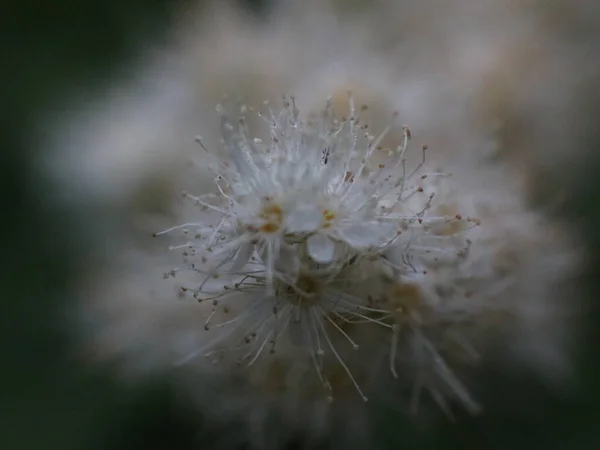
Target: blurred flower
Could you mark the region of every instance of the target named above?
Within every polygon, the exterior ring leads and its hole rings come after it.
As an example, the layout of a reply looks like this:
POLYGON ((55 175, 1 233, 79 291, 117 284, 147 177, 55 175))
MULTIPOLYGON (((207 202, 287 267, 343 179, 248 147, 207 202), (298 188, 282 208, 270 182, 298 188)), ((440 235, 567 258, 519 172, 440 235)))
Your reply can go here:
MULTIPOLYGON (((352 345, 357 346, 343 329, 343 323, 353 323, 357 320, 392 327, 382 319, 391 316, 386 307, 375 307, 378 287, 386 263, 404 277, 420 276, 428 272, 422 266, 424 259, 447 261, 467 257, 470 241, 458 252, 450 237, 467 229, 455 224, 463 219, 460 215, 431 215, 434 192, 428 192, 425 200, 412 200, 413 209, 407 207, 412 198, 425 196, 422 185, 426 179, 448 176, 444 173, 421 173, 426 156, 415 169, 407 170, 405 157, 410 131, 405 127, 403 141, 394 151, 379 146, 392 124, 376 137, 369 133, 350 96, 350 117, 336 118, 330 101, 320 114, 302 122, 294 98, 284 98, 282 110, 269 115, 270 138, 267 146, 258 138, 251 138, 243 119, 237 120, 237 128, 226 115, 221 118, 227 159, 213 166, 220 195, 188 196, 204 210, 202 222, 184 224, 159 233, 181 229, 195 240, 182 245, 186 261, 193 260, 187 268, 205 275, 198 288, 190 289, 201 302, 211 301, 215 308, 204 325, 207 329, 217 308, 231 309, 221 305, 223 299, 233 294, 248 294, 247 307, 240 312, 240 316, 226 322, 242 328, 243 340, 254 341, 256 327, 262 332, 257 339, 261 342, 251 363, 258 358, 268 341, 274 348, 281 330, 286 330, 291 322, 298 322, 306 341, 318 344, 312 356, 324 356, 320 341, 325 338, 340 363, 344 365, 330 341, 325 325, 333 325, 352 345), (235 277, 210 295, 205 292, 207 282, 227 275, 235 277), (376 153, 387 153, 388 163, 369 167, 376 153), (384 250, 401 252, 401 261, 392 262, 384 258, 384 250), (371 284, 364 297, 356 296, 359 280, 371 284), (250 325, 242 326, 248 317, 253 318, 250 325), (373 274, 367 281, 365 273, 373 274)), ((478 219, 465 218, 465 223, 478 224, 478 219)), ((204 348, 192 354, 203 354, 204 348)), ((232 342, 227 350, 237 347, 232 342)))
POLYGON ((477 172, 456 179, 449 171, 426 171, 425 148, 421 162, 407 171, 405 154, 411 131, 404 127, 404 138, 395 151, 378 146, 392 124, 376 137, 365 130, 371 129, 355 109, 350 96, 350 117, 336 118, 329 101, 322 113, 303 119, 293 99, 284 98, 282 110, 269 109, 267 139, 253 138, 242 119, 233 122, 220 106, 225 159, 217 158, 212 166, 219 195, 189 196, 200 209, 199 221, 178 226, 157 234, 179 230, 194 239, 172 249, 182 249, 184 263, 164 274, 166 279, 184 277, 180 289, 199 301, 205 337, 198 335, 178 363, 194 365, 198 370, 218 374, 223 380, 235 373, 259 391, 268 392, 275 383, 278 395, 263 404, 315 403, 347 396, 345 380, 334 373, 341 369, 362 400, 367 400, 366 388, 361 385, 376 376, 378 364, 355 350, 362 348, 372 355, 387 355, 390 374, 412 388, 411 410, 417 412, 422 390, 427 390, 438 405, 449 415, 456 400, 473 413, 481 408, 451 367, 465 362, 476 363, 491 341, 501 334, 516 363, 522 356, 537 369, 561 371, 566 359, 560 306, 552 300, 552 282, 564 282, 575 262, 559 237, 549 260, 543 256, 546 228, 514 198, 508 185, 494 183, 502 168, 479 168, 489 186, 470 184, 481 181, 477 172), (386 163, 373 164, 376 154, 385 153, 386 163), (551 352, 535 348, 543 334, 542 346, 552 347, 551 352), (535 275, 525 279, 530 264, 536 266, 535 275), (301 385, 289 384, 290 379, 304 378, 301 385), (524 344, 523 334, 534 334, 524 344), (529 347, 536 357, 522 350, 529 347), (314 374, 303 374, 312 366, 314 374))
MULTIPOLYGON (((366 410, 352 403, 390 388, 381 368, 411 395, 392 398, 395 407, 414 411, 425 402, 423 391, 448 413, 456 401, 472 413, 483 408, 471 391, 478 379, 462 369, 502 356, 509 367, 533 367, 542 377, 559 379, 569 371, 570 305, 559 288, 578 270, 579 253, 568 232, 528 207, 523 183, 545 160, 546 138, 525 125, 547 125, 540 98, 550 99, 557 111, 565 106, 553 83, 538 82, 535 98, 522 95, 531 85, 511 71, 532 61, 518 43, 542 29, 532 25, 532 16, 501 0, 486 2, 486 8, 457 0, 453 2, 381 2, 377 8, 363 7, 361 15, 323 14, 323 1, 310 7, 291 1, 264 22, 253 22, 221 1, 210 14, 189 14, 168 51, 140 64, 135 78, 109 93, 103 107, 70 122, 59 161, 68 187, 74 181, 83 200, 103 204, 95 226, 109 216, 117 219, 98 249, 111 264, 90 270, 82 312, 88 355, 99 360, 117 359, 132 381, 155 372, 170 373, 177 361, 180 387, 216 418, 239 414, 265 428, 265 411, 279 411, 291 427, 326 427, 337 413, 348 425, 366 410), (215 115, 212 107, 227 92, 234 102, 253 105, 282 92, 295 92, 298 98, 263 114, 248 106, 215 115), (407 148, 410 132, 389 119, 395 110, 412 128, 415 151, 407 148), (201 130, 201 149, 193 145, 193 135, 201 130), (160 239, 149 239, 150 233, 163 229, 160 239), (330 104, 322 111, 322 99, 331 94, 330 104), (351 89, 359 107, 346 100, 351 89), (163 252, 168 244, 180 252, 163 252), (184 242, 172 235, 181 230, 184 242)), ((540 74, 554 60, 544 48, 552 42, 549 31, 533 50, 540 74)), ((359 420, 354 431, 367 425, 359 420)))

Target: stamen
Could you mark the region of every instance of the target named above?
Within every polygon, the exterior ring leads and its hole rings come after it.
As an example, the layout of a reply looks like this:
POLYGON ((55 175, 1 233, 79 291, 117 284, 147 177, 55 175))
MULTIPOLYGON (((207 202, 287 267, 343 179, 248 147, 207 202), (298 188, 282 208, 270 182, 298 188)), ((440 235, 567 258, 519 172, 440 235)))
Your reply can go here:
POLYGON ((397 379, 398 375, 396 371, 396 362, 395 362, 397 351, 398 343, 400 335, 401 328, 399 324, 393 324, 392 327, 391 348, 390 353, 390 370, 393 376, 397 379))
POLYGON ((363 401, 367 402, 368 398, 364 395, 358 384, 354 378, 351 372, 345 363, 336 350, 330 339, 324 326, 318 315, 313 311, 315 319, 321 330, 331 350, 342 367, 343 367, 351 381, 354 385, 360 396, 362 397, 363 401))
POLYGON ((353 347, 354 350, 356 350, 360 347, 348 336, 348 334, 339 327, 327 314, 321 307, 318 307, 318 308, 322 314, 339 332, 350 342, 353 347))

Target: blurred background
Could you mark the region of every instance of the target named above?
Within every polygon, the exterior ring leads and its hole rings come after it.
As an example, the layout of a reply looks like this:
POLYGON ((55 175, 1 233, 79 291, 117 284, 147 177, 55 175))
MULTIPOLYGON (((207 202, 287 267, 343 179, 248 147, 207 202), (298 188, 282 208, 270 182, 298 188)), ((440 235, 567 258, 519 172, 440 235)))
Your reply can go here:
MULTIPOLYGON (((129 219, 121 213, 132 204, 114 204, 112 196, 124 197, 123 191, 106 195, 102 189, 88 188, 92 194, 81 196, 76 184, 56 183, 56 172, 48 169, 63 153, 54 151, 56 127, 75 136, 78 130, 65 127, 84 105, 110 94, 111 80, 133 77, 149 50, 168 53, 181 28, 185 46, 196 45, 214 58, 206 61, 218 76, 236 67, 218 52, 233 52, 236 43, 225 45, 230 28, 210 30, 201 22, 204 12, 219 9, 221 3, 154 0, 57 0, 53 2, 9 0, 3 3, 0 24, 2 42, 0 190, 3 261, 0 274, 1 324, 0 448, 10 450, 252 448, 235 437, 238 424, 215 425, 210 417, 200 422, 185 401, 171 390, 169 380, 159 377, 143 383, 123 384, 116 381, 109 366, 93 367, 74 350, 69 319, 81 277, 107 262, 97 230, 129 219), (206 27, 194 37, 188 38, 188 30, 206 27)), ((496 408, 486 415, 421 429, 393 410, 382 408, 376 413, 377 440, 372 443, 380 448, 501 449, 600 449, 600 366, 598 356, 600 312, 596 305, 600 287, 600 164, 599 85, 600 7, 593 2, 557 0, 512 2, 516 10, 507 19, 495 10, 496 1, 423 2, 423 8, 408 8, 416 1, 326 1, 327 9, 317 1, 238 0, 232 3, 238 21, 253 30, 288 28, 295 38, 278 49, 284 55, 288 45, 311 46, 310 30, 297 31, 296 12, 321 31, 332 23, 355 34, 356 45, 363 45, 369 57, 354 66, 368 66, 374 53, 392 62, 397 56, 419 68, 411 77, 430 76, 463 79, 481 66, 454 58, 453 65, 428 64, 420 55, 443 59, 454 47, 445 48, 444 30, 473 29, 454 44, 463 49, 482 36, 489 38, 520 33, 505 26, 524 17, 536 17, 534 30, 511 43, 499 61, 484 51, 486 73, 476 72, 482 103, 471 111, 499 143, 492 156, 504 153, 528 177, 530 202, 554 220, 568 222, 585 241, 590 262, 581 283, 586 326, 578 328, 577 386, 566 395, 559 395, 525 376, 496 388, 497 377, 490 368, 488 397, 497 396, 496 408), (488 34, 485 23, 501 25, 488 34), (467 18, 483 20, 475 27, 467 18), (287 19, 278 25, 278 13, 287 19), (394 15, 382 13, 393 6, 394 15)), ((274 55, 267 72, 282 80, 291 80, 284 70, 299 70, 274 55)), ((438 93, 441 103, 465 96, 459 82, 438 93)), ((203 100, 217 102, 222 87, 212 87, 207 79, 203 100)), ((328 89, 337 72, 328 65, 319 88, 328 89)), ((326 57, 333 68, 338 57, 347 61, 353 57, 333 49, 326 57)), ((142 203, 143 215, 153 215, 158 205, 148 206, 133 193, 130 200, 142 203)), ((289 448, 301 448, 302 435, 290 437, 289 448)), ((276 89, 302 85, 292 81, 275 84, 276 89)), ((444 116, 438 120, 451 131, 453 122, 444 116)), ((321 448, 328 448, 336 442, 322 442, 321 448)), ((367 72, 358 85, 373 77, 367 72)), ((357 84, 344 79, 340 86, 357 84)), ((83 169, 69 167, 64 173, 83 169)), ((313 61, 307 55, 300 62, 313 61)))

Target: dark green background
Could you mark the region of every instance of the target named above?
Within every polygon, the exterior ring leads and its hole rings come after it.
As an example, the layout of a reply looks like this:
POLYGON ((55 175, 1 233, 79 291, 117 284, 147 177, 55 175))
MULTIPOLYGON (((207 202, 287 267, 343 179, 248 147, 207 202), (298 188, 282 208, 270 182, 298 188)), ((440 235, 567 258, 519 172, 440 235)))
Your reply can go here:
MULTIPOLYGON (((80 222, 89 212, 83 207, 69 207, 53 199, 51 187, 30 163, 38 158, 33 149, 45 136, 32 134, 33 126, 41 113, 61 114, 68 105, 63 99, 75 92, 84 93, 123 68, 147 39, 160 43, 172 18, 174 4, 165 0, 99 0, 13 1, 0 4, 0 112, 1 149, 0 156, 0 245, 2 260, 0 271, 1 330, 0 351, 0 448, 5 450, 160 449, 216 448, 224 433, 235 433, 235 423, 225 429, 198 426, 182 404, 175 401, 164 379, 129 391, 112 383, 110 376, 90 371, 74 362, 68 354, 68 339, 59 325, 80 263, 91 264, 92 250, 80 222), (203 438, 197 443, 199 429, 203 438)), ((600 449, 600 390, 597 347, 599 342, 596 301, 598 289, 600 236, 600 180, 595 160, 582 161, 582 172, 568 182, 569 206, 557 213, 569 219, 588 238, 588 250, 593 260, 586 277, 586 319, 589 323, 580 353, 580 381, 577 392, 560 399, 533 380, 521 375, 507 382, 507 374, 498 382, 498 372, 491 370, 487 396, 496 398, 496 408, 489 415, 421 432, 394 411, 378 410, 379 445, 390 448, 493 449, 600 449)), ((600 141, 596 85, 585 85, 587 119, 573 144, 598 148, 600 141)), ((247 2, 246 6, 260 17, 265 2, 247 2)), ((582 26, 574 37, 590 45, 589 31, 582 26)))

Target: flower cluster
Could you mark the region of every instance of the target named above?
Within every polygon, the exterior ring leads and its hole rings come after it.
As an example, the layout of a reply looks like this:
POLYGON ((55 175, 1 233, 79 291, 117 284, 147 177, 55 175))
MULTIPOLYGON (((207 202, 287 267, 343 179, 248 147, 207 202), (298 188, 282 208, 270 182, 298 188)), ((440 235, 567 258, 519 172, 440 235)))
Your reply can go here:
MULTIPOLYGON (((201 195, 183 194, 200 208, 199 221, 180 225, 154 234, 158 235, 181 230, 190 241, 171 248, 182 250, 185 263, 164 275, 169 278, 184 270, 199 275, 198 284, 181 288, 192 295, 207 311, 204 327, 209 336, 205 345, 187 354, 181 364, 203 358, 213 364, 229 362, 248 370, 258 365, 269 366, 280 357, 307 360, 312 368, 315 381, 325 390, 325 397, 333 400, 336 387, 330 376, 342 370, 354 389, 366 402, 367 396, 350 367, 351 352, 364 344, 357 339, 370 329, 385 331, 390 372, 397 378, 402 364, 409 364, 423 375, 414 380, 416 396, 425 387, 445 410, 450 396, 474 413, 478 407, 442 357, 446 341, 458 342, 464 354, 475 354, 465 337, 460 335, 460 324, 481 313, 467 280, 459 276, 469 259, 472 243, 469 234, 481 223, 478 218, 464 216, 445 203, 436 201, 437 190, 442 190, 451 173, 424 171, 427 147, 422 146, 420 159, 410 168, 407 156, 411 132, 403 126, 403 139, 394 150, 379 145, 394 126, 398 115, 376 136, 362 118, 368 107, 355 108, 353 97, 349 94, 349 117, 337 117, 329 100, 321 112, 302 119, 293 97, 283 97, 279 111, 267 105, 268 113, 256 112, 269 128, 264 140, 252 137, 244 118, 232 119, 220 105, 221 122, 224 152, 211 152, 198 136, 197 141, 210 159, 210 168, 215 174, 216 191, 201 195)), ((376 353, 384 346, 365 339, 376 353)), ((250 110, 242 105, 240 114, 250 110)))

